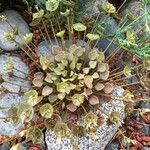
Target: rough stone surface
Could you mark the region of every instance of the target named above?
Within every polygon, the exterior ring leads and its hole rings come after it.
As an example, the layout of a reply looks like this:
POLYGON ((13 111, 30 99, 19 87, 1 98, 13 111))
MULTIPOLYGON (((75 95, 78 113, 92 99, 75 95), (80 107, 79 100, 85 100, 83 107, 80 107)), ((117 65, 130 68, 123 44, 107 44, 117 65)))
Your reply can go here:
MULTIPOLYGON (((22 17, 17 11, 13 10, 9 10, 5 11, 1 13, 0 14, 1 15, 3 15, 7 17, 9 22, 11 25, 12 26, 18 29, 19 36, 18 37, 17 35, 15 40, 21 45, 24 43, 21 38, 25 35, 30 33, 29 28, 27 24, 23 19, 22 17)), ((19 48, 18 45, 17 46, 15 42, 8 42, 5 40, 4 33, 11 32, 12 30, 12 29, 7 23, 0 21, 0 48, 7 51, 17 50, 19 48)))
MULTIPOLYGON (((141 16, 144 15, 145 12, 143 3, 137 0, 132 0, 128 3, 126 3, 128 4, 124 6, 120 12, 121 12, 120 15, 120 16, 124 16, 128 13, 131 13, 134 18, 136 19, 141 16)), ((145 22, 145 17, 142 17, 140 18, 132 25, 134 30, 137 30, 141 28, 145 22)), ((150 5, 147 5, 147 10, 148 10, 150 9, 150 5)), ((131 21, 128 21, 127 24, 131 23, 131 21)))
POLYGON ((16 77, 10 77, 7 75, 3 76, 5 75, 2 76, 4 81, 0 86, 1 89, 2 87, 6 89, 10 92, 14 92, 17 93, 21 92, 25 92, 29 91, 30 87, 31 89, 30 82, 25 79, 23 79, 16 77))
MULTIPOLYGON (((77 143, 79 150, 104 150, 104 149, 113 136, 115 134, 119 127, 119 125, 108 125, 106 121, 107 117, 106 115, 103 115, 105 120, 104 124, 102 126, 98 127, 97 132, 97 137, 98 137, 95 141, 91 139, 88 135, 80 138, 78 139, 77 143)), ((72 145, 69 138, 65 138, 61 140, 58 144, 56 141, 56 137, 53 131, 47 131, 46 134, 45 140, 47 144, 48 148, 48 150, 68 150, 72 149, 72 145)), ((121 116, 122 120, 124 117, 124 110, 123 112, 124 105, 121 101, 113 100, 110 102, 106 103, 102 102, 101 106, 105 111, 109 111, 110 112, 114 110, 119 112, 121 116)), ((114 94, 119 95, 121 95, 123 91, 123 89, 118 87, 114 92, 114 94)))
MULTIPOLYGON (((111 17, 104 14, 100 15, 98 22, 96 24, 96 31, 104 33, 104 35, 106 35, 110 37, 110 36, 114 36, 116 31, 117 31, 117 22, 111 17), (103 31, 100 30, 103 28, 103 31)), ((107 49, 105 54, 108 55, 112 53, 117 47, 114 43, 109 44, 111 43, 110 42, 107 38, 107 37, 103 38, 102 38, 98 41, 97 46, 99 48, 103 50, 107 49)))
MULTIPOLYGON (((16 94, 12 94, 8 93, 10 94, 1 94, 0 97, 0 117, 8 117, 8 109, 3 109, 3 107, 7 108, 13 106, 18 106, 22 101, 22 97, 21 97, 16 94)), ((21 123, 14 124, 13 122, 2 119, 0 119, 0 135, 3 135, 11 137, 15 135, 23 126, 21 123)))
MULTIPOLYGON (((51 43, 48 41, 41 41, 43 42, 39 43, 37 53, 38 56, 47 56, 52 54, 52 49, 51 48, 53 45, 57 45, 56 41, 52 41, 52 43, 51 43)), ((81 40, 79 40, 76 45, 78 46, 85 47, 87 45, 86 42, 85 42, 81 40)), ((65 40, 66 49, 67 48, 71 47, 70 46, 70 44, 69 40, 65 40)), ((61 46, 61 42, 62 41, 58 40, 59 45, 61 46)))
POLYGON ((13 69, 13 71, 14 75, 18 77, 25 78, 27 77, 29 73, 29 69, 27 65, 23 62, 22 61, 19 57, 14 56, 0 55, 0 73, 1 75, 5 75, 8 74, 8 71, 6 70, 4 65, 6 60, 9 58, 11 58, 13 62, 14 66, 14 68, 15 68, 17 69, 13 69))

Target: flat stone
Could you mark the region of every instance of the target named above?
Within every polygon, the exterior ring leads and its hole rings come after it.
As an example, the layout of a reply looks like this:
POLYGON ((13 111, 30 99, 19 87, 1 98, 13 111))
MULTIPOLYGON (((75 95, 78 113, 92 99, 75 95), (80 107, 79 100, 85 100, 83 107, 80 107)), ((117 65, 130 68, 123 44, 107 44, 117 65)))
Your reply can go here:
POLYGON ((99 14, 99 8, 98 8, 100 4, 103 4, 101 3, 108 1, 106 0, 78 0, 77 5, 78 9, 77 10, 77 17, 78 15, 77 19, 78 21, 82 21, 82 22, 86 21, 90 19, 91 21, 94 17, 95 19, 99 14))
MULTIPOLYGON (((39 57, 42 56, 47 56, 52 55, 52 46, 57 45, 57 42, 55 41, 50 42, 48 41, 41 41, 43 42, 39 43, 38 47, 37 54, 39 57)), ((88 44, 82 40, 80 40, 75 44, 78 46, 84 47, 88 44)), ((65 40, 65 44, 66 48, 69 48, 70 47, 70 43, 69 40, 65 40)), ((61 42, 59 39, 58 42, 59 46, 61 46, 61 42)))
MULTIPOLYGON (((10 94, 1 94, 0 97, 0 117, 8 117, 8 109, 6 108, 10 107, 9 108, 13 106, 18 106, 22 101, 22 97, 17 95, 18 94, 12 94, 8 93, 10 94), (5 109, 2 108, 5 107, 5 109)), ((14 124, 12 121, 8 120, 0 119, 0 135, 2 135, 6 136, 11 137, 18 133, 19 131, 23 126, 23 124, 22 123, 18 123, 14 124)))
POLYGON ((8 73, 9 72, 5 69, 4 65, 7 59, 10 58, 12 59, 14 66, 15 69, 13 69, 13 74, 18 77, 25 78, 29 75, 29 69, 27 65, 18 57, 14 56, 0 55, 0 74, 3 75, 7 75, 8 73))
MULTIPOLYGON (((120 12, 121 12, 120 15, 121 17, 127 15, 125 14, 129 13, 136 19, 141 16, 134 24, 132 24, 133 29, 138 31, 144 24, 145 26, 145 17, 142 17, 144 15, 145 11, 144 7, 145 7, 143 3, 137 0, 132 0, 130 1, 124 6, 120 12)), ((147 11, 148 10, 150 9, 150 5, 145 6, 147 7, 147 11)), ((127 24, 131 23, 133 21, 128 21, 127 24)), ((141 35, 141 32, 138 33, 141 35)))
MULTIPOLYGON (((107 116, 103 114, 104 119, 104 123, 99 127, 97 129, 97 137, 99 137, 95 140, 93 140, 87 135, 78 139, 77 141, 78 149, 81 150, 104 150, 106 146, 117 131, 119 127, 119 125, 108 125, 106 121, 107 120, 107 116)), ((53 131, 49 131, 47 130, 45 139, 48 149, 49 150, 71 150, 73 147, 69 138, 66 138, 62 139, 58 144, 56 141, 56 137, 53 131)), ((101 103, 101 107, 106 111, 110 112, 115 111, 119 112, 120 115, 123 120, 124 116, 124 106, 123 102, 116 100, 112 100, 111 102, 107 102, 107 103, 103 101, 101 103)), ((123 89, 119 87, 115 89, 114 94, 119 96, 120 95, 122 94, 123 90, 123 89)))
POLYGON ((0 88, 4 88, 8 90, 10 92, 18 93, 21 92, 26 92, 30 90, 31 88, 30 82, 25 79, 23 79, 16 77, 11 77, 7 75, 4 76, 4 74, 2 77, 4 81, 0 86, 0 88))
MULTIPOLYGON (((98 22, 96 24, 96 32, 99 32, 97 33, 101 32, 105 35, 113 37, 115 34, 118 28, 117 22, 111 17, 107 15, 103 14, 101 15, 100 16, 98 22)), ((102 37, 99 41, 98 40, 97 47, 103 50, 104 51, 106 50, 105 54, 108 55, 115 51, 114 50, 118 47, 112 42, 111 44, 111 41, 107 39, 107 37, 103 38, 102 37)))
MULTIPOLYGON (((29 27, 22 17, 17 11, 13 10, 9 10, 5 11, 1 13, 0 14, 1 15, 2 15, 6 16, 10 25, 13 26, 13 27, 18 29, 18 33, 20 35, 15 37, 17 38, 15 39, 19 44, 20 45, 22 46, 24 43, 22 39, 23 35, 24 37, 25 35, 30 33, 29 28, 29 27)), ((18 45, 14 42, 7 42, 5 39, 4 33, 10 32, 12 31, 12 27, 10 27, 7 23, 0 21, 0 48, 6 51, 11 51, 19 49, 18 45)))

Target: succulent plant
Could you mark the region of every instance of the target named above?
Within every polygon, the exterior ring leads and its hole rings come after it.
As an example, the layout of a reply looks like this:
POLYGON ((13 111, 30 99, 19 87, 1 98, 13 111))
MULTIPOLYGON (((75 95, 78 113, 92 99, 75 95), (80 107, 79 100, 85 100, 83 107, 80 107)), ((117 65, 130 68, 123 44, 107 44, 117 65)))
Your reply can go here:
MULTIPOLYGON (((106 112, 102 110, 100 101, 102 97, 109 98, 115 98, 123 101, 126 103, 133 103, 133 94, 127 88, 120 97, 113 96, 113 92, 118 78, 120 79, 123 75, 129 79, 132 75, 132 68, 126 66, 122 71, 114 73, 114 69, 110 68, 108 58, 110 57, 105 58, 105 53, 96 48, 95 41, 99 40, 101 36, 93 32, 86 34, 87 26, 81 23, 74 23, 72 17, 73 8, 68 1, 63 1, 67 7, 66 11, 61 11, 60 15, 66 18, 67 22, 66 27, 68 31, 68 34, 70 45, 66 48, 64 39, 66 32, 66 28, 56 33, 54 27, 52 18, 53 18, 60 5, 61 1, 53 0, 49 0, 45 2, 46 12, 53 15, 49 18, 43 9, 36 7, 36 12, 32 14, 33 19, 32 25, 37 25, 41 22, 47 34, 48 34, 48 30, 46 22, 48 19, 56 42, 56 45, 51 45, 52 54, 47 56, 42 56, 38 58, 33 57, 33 54, 37 56, 27 43, 32 42, 33 34, 26 35, 22 38, 30 53, 23 48, 23 51, 34 61, 38 71, 33 74, 31 78, 32 82, 32 89, 23 95, 24 100, 22 104, 10 111, 10 113, 16 110, 17 114, 17 119, 24 123, 28 124, 28 128, 25 136, 33 141, 33 143, 38 144, 42 142, 43 136, 42 128, 52 129, 55 133, 58 141, 67 136, 72 133, 77 137, 83 136, 87 133, 91 135, 95 140, 96 136, 96 130, 99 125, 99 117, 95 111, 99 111, 108 116, 108 123, 121 125, 122 121, 118 112, 106 112), (68 114, 77 114, 78 117, 72 127, 69 127, 68 114), (87 45, 83 47, 78 45, 74 38, 75 33, 78 37, 78 42, 82 36, 84 41, 87 37, 87 45), (34 121, 34 115, 36 114, 44 121, 39 125, 31 125, 34 121), (57 38, 60 38, 62 43, 58 44, 57 38), (79 122, 83 119, 83 123, 79 122)), ((106 13, 115 15, 116 11, 115 7, 109 3, 103 3, 102 8, 106 13)), ((3 66, 9 73, 15 68, 12 59, 7 59, 3 66)), ((5 34, 6 40, 15 42, 15 36, 19 33, 14 29, 10 32, 5 34)), ((131 30, 126 33, 126 37, 130 42, 134 43, 136 37, 133 31, 131 30)), ((144 63, 145 68, 149 71, 149 60, 145 60, 144 63)), ((126 106, 127 114, 129 114, 133 109, 126 106)), ((0 19, 8 23, 5 17, 1 15, 0 19)), ((47 35, 47 36, 51 42, 51 36, 47 35)), ((141 79, 141 81, 144 85, 146 83, 141 79)), ((11 116, 13 120, 15 116, 11 116)))

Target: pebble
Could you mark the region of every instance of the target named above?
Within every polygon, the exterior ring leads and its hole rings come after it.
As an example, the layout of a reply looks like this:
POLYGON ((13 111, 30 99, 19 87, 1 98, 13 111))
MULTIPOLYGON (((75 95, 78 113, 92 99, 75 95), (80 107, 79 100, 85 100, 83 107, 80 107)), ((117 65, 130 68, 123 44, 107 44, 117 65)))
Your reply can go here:
POLYGON ((18 29, 19 36, 17 35, 15 40, 22 46, 24 43, 22 39, 23 35, 24 37, 25 35, 30 33, 29 28, 29 27, 22 17, 17 11, 13 10, 8 10, 6 11, 5 11, 1 13, 0 12, 0 16, 2 15, 6 16, 10 25, 8 25, 6 22, 2 22, 0 19, 0 48, 4 50, 5 51, 10 51, 17 50, 19 49, 18 45, 14 42, 7 42, 5 38, 4 33, 10 32, 12 31, 12 27, 9 26, 12 25, 10 26, 14 26, 13 27, 18 29))

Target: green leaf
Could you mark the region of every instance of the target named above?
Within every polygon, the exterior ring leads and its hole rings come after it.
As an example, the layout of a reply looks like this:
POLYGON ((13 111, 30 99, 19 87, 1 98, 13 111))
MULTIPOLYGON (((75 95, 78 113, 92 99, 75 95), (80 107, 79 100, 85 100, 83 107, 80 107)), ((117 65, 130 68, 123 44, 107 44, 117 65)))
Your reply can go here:
MULTIPOLYGON (((90 70, 91 69, 87 67, 82 69, 84 74, 88 74, 90 70)), ((81 79, 83 79, 82 77, 81 79)))
POLYGON ((105 87, 104 84, 98 82, 94 87, 96 91, 100 91, 105 87))
POLYGON ((66 94, 64 93, 60 93, 57 95, 58 99, 63 100, 65 98, 66 94))
POLYGON ((70 9, 66 9, 66 11, 64 12, 60 12, 61 15, 65 17, 68 17, 70 14, 70 9))
POLYGON ((45 4, 46 6, 46 10, 50 11, 51 12, 56 11, 59 6, 59 0, 47 0, 45 4))
POLYGON ((69 84, 65 82, 59 82, 61 83, 57 83, 56 87, 57 85, 57 91, 61 93, 65 93, 69 94, 71 89, 70 88, 69 84))
POLYGON ((58 100, 57 94, 52 94, 50 95, 49 95, 48 99, 50 103, 53 103, 58 100))
POLYGON ((80 31, 78 32, 84 31, 88 28, 87 27, 81 23, 75 23, 77 24, 73 24, 73 27, 75 31, 80 31))
POLYGON ((42 18, 44 14, 44 10, 42 9, 39 10, 38 9, 36 13, 33 13, 33 20, 42 18))
POLYGON ((32 140, 33 144, 42 144, 44 139, 44 136, 42 130, 36 127, 31 127, 28 132, 27 137, 28 138, 30 138, 32 140))
POLYGON ((72 98, 72 102, 74 105, 80 107, 78 106, 82 106, 81 105, 84 101, 84 96, 80 94, 74 94, 72 98))
POLYGON ((97 63, 97 61, 90 61, 89 64, 90 68, 94 69, 96 67, 97 63))
POLYGON ((61 140, 61 139, 66 137, 68 133, 68 129, 69 130, 67 125, 65 123, 61 122, 57 122, 54 128, 54 131, 56 135, 57 139, 57 140, 61 140))
POLYGON ((42 95, 45 96, 46 96, 50 95, 53 91, 54 90, 50 87, 46 85, 43 89, 42 91, 42 95))
POLYGON ((131 68, 129 66, 125 66, 123 70, 124 75, 129 78, 130 78, 132 74, 131 73, 131 68))
POLYGON ((97 50, 93 50, 89 52, 88 57, 90 60, 96 60, 96 59, 98 55, 98 54, 97 50))
POLYGON ((106 72, 101 72, 100 75, 100 79, 105 80, 107 80, 109 76, 110 71, 109 73, 109 71, 104 71, 106 72))
POLYGON ((92 82, 93 84, 93 77, 89 75, 86 75, 84 78, 84 82, 87 87, 91 89, 93 86, 92 82))
POLYGON ((35 87, 42 87, 43 83, 44 83, 43 80, 44 79, 34 78, 32 82, 35 87))
POLYGON ((19 106, 17 112, 17 114, 22 123, 24 122, 28 122, 32 120, 34 113, 32 106, 27 104, 22 104, 20 105, 19 106))
POLYGON ((28 104, 32 106, 36 105, 38 101, 38 94, 36 90, 31 90, 27 92, 24 94, 24 99, 26 102, 28 104))
POLYGON ((116 13, 116 8, 113 6, 114 5, 108 2, 104 2, 101 6, 101 9, 110 14, 116 13))
POLYGON ((100 72, 104 72, 108 70, 107 64, 105 63, 100 63, 102 64, 98 64, 98 68, 97 71, 100 72))
POLYGON ((92 76, 93 78, 94 79, 98 79, 99 77, 99 75, 96 71, 95 74, 94 72, 92 76))
POLYGON ((63 30, 59 32, 55 35, 58 37, 62 38, 64 36, 65 32, 65 30, 63 30))
POLYGON ((55 56, 55 60, 58 62, 60 62, 66 58, 66 53, 64 51, 60 51, 60 53, 55 56))
POLYGON ((88 39, 92 41, 100 39, 100 36, 98 34, 94 34, 88 33, 86 36, 88 39))
POLYGON ((47 57, 41 56, 40 59, 40 63, 42 67, 43 70, 46 70, 48 67, 50 63, 47 57))
POLYGON ((54 110, 52 105, 48 103, 45 104, 40 107, 40 113, 42 116, 43 117, 47 119, 51 118, 53 114, 53 112, 54 110))
POLYGON ((30 43, 31 42, 33 37, 33 33, 28 33, 30 34, 25 34, 27 35, 23 36, 23 41, 26 43, 30 43))
POLYGON ((82 63, 77 63, 76 67, 78 71, 79 69, 80 71, 82 64, 82 63))

